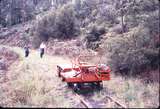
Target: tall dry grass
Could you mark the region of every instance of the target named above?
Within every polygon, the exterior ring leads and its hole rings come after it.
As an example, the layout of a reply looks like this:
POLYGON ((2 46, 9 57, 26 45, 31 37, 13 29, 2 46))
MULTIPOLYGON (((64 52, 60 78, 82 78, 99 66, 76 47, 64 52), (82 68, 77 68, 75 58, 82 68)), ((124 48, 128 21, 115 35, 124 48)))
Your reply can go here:
MULTIPOLYGON (((111 80, 109 81, 105 81, 103 86, 104 86, 103 90, 101 92, 97 93, 96 92, 92 98, 96 100, 101 100, 106 97, 104 96, 107 95, 108 95, 116 99, 126 106, 126 107, 131 108, 158 108, 159 104, 159 83, 150 83, 148 84, 144 83, 140 80, 136 78, 132 78, 126 79, 121 76, 118 76, 114 74, 111 74, 111 80)), ((107 105, 103 107, 111 107, 106 104, 107 105)))
POLYGON ((71 96, 73 92, 69 90, 65 90, 67 89, 67 87, 66 83, 62 83, 60 79, 57 77, 56 70, 56 65, 60 63, 64 63, 68 62, 67 59, 58 57, 55 56, 54 58, 50 56, 46 55, 43 56, 45 57, 41 59, 38 52, 36 51, 31 51, 31 53, 28 58, 24 58, 24 53, 21 49, 17 48, 11 48, 14 50, 20 55, 20 59, 9 68, 9 70, 6 75, 8 79, 8 81, 0 85, 1 86, 0 93, 0 98, 3 98, 0 102, 0 106, 5 107, 67 107, 74 107, 76 104, 75 100, 76 99, 71 96))
MULTIPOLYGON (((7 81, 0 85, 0 106, 5 107, 60 107, 66 108, 77 107, 80 102, 73 96, 74 94, 72 90, 68 89, 66 84, 59 79, 56 74, 56 64, 66 63, 70 62, 68 58, 53 56, 44 55, 44 58, 40 59, 38 51, 32 51, 28 58, 24 58, 24 52, 19 48, 12 48, 12 50, 16 51, 20 56, 19 60, 12 65, 6 75, 7 81)), ((125 105, 130 108, 134 107, 141 108, 155 108, 159 106, 159 83, 143 83, 140 79, 136 78, 131 78, 125 79, 124 77, 116 75, 111 72, 111 81, 103 81, 103 90, 94 92, 90 98, 98 102, 107 103, 101 107, 109 107, 107 108, 116 107, 112 102, 108 104, 105 98, 106 95, 112 96, 125 105)))

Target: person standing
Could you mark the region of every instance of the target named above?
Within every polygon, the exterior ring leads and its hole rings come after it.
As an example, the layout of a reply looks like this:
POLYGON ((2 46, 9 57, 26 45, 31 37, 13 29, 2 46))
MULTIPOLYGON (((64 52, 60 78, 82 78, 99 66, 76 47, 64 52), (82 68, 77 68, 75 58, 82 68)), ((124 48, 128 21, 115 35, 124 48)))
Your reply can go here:
POLYGON ((29 55, 29 46, 27 44, 24 48, 25 53, 25 57, 28 57, 29 55))
POLYGON ((43 41, 40 45, 40 57, 42 58, 44 54, 44 50, 46 47, 43 41))

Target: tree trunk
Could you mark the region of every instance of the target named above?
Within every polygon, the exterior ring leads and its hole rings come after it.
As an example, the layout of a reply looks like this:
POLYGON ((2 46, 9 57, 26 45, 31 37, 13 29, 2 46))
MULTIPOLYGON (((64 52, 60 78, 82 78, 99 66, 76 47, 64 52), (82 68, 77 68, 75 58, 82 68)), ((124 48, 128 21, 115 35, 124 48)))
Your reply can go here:
POLYGON ((121 16, 122 28, 122 35, 125 31, 124 24, 124 15, 121 16))

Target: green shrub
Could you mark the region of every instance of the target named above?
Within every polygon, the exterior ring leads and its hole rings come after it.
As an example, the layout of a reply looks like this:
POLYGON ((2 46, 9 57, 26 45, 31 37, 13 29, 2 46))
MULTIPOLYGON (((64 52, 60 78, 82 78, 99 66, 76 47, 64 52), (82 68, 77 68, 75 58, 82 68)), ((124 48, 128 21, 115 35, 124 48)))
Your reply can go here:
POLYGON ((109 59, 110 60, 106 62, 110 65, 111 65, 113 71, 118 72, 122 73, 120 74, 131 75, 136 75, 146 71, 154 70, 158 68, 159 58, 158 59, 159 54, 158 52, 158 48, 154 48, 154 47, 151 42, 152 42, 153 38, 149 33, 149 29, 139 26, 127 34, 124 35, 124 37, 115 37, 109 38, 106 40, 105 47, 106 45, 105 49, 107 60, 109 59))
POLYGON ((66 39, 76 37, 78 33, 79 28, 78 27, 75 21, 76 20, 74 11, 72 5, 67 4, 63 6, 58 8, 57 10, 52 10, 48 12, 45 15, 37 17, 37 21, 35 25, 32 29, 36 31, 34 31, 34 36, 39 38, 39 39, 43 41, 47 41, 49 37, 51 37, 59 39, 66 39))
POLYGON ((100 25, 99 27, 97 24, 91 23, 87 28, 88 31, 87 31, 85 39, 87 43, 86 44, 87 48, 95 49, 99 47, 99 43, 101 42, 99 42, 101 39, 101 35, 102 35, 106 32, 105 27, 100 25))
POLYGON ((117 25, 115 25, 112 29, 111 27, 111 32, 115 32, 117 34, 122 34, 123 31, 121 25, 119 24, 117 25))

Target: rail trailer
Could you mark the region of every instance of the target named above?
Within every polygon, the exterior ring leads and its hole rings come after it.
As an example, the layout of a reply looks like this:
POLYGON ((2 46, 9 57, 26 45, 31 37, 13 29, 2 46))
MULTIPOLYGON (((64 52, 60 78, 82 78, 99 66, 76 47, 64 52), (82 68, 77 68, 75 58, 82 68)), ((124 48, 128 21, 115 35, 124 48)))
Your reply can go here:
POLYGON ((79 56, 79 57, 75 59, 75 60, 70 63, 72 64, 61 64, 57 65, 57 69, 58 77, 61 77, 63 82, 64 81, 67 82, 67 83, 69 87, 73 87, 74 91, 78 91, 79 90, 86 84, 91 84, 91 86, 95 87, 99 89, 99 88, 103 88, 103 84, 102 81, 105 81, 110 80, 110 74, 111 70, 110 67, 104 64, 99 64, 95 65, 87 62, 81 61, 80 60, 81 57, 85 57, 83 56, 79 56))

